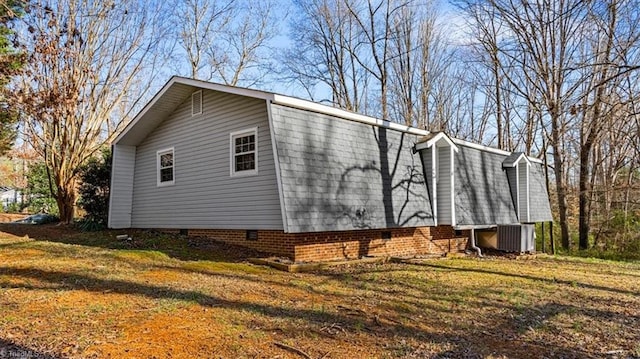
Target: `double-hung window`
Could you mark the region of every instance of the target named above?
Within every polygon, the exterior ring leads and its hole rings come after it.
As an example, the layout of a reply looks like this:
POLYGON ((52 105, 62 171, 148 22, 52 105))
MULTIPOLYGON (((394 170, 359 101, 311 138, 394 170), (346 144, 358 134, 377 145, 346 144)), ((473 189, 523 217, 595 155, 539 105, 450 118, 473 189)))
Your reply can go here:
POLYGON ((157 186, 164 186, 173 185, 175 182, 175 169, 174 152, 174 148, 169 148, 157 152, 157 186))
POLYGON ((231 157, 231 165, 230 172, 231 176, 257 174, 258 170, 257 163, 258 157, 257 134, 257 128, 245 130, 231 133, 230 137, 231 157))

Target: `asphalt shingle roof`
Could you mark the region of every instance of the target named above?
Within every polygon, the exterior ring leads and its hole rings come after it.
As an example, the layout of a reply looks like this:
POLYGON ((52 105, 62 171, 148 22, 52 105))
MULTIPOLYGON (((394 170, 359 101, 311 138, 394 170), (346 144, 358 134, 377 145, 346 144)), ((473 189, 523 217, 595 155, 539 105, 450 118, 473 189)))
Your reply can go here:
POLYGON ((412 152, 417 136, 389 129, 279 105, 272 105, 272 118, 287 221, 287 232, 303 232, 425 226, 433 226, 433 218, 419 154, 412 152))

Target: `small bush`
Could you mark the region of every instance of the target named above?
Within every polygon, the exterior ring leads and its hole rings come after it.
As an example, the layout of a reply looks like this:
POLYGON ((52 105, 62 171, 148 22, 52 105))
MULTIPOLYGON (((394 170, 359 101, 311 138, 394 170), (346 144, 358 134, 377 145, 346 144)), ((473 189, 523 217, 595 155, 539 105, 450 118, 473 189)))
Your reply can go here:
POLYGON ((91 220, 83 219, 79 221, 78 221, 76 225, 81 231, 88 232, 95 232, 100 231, 106 228, 106 225, 102 223, 91 220))
POLYGON ((111 160, 111 151, 108 149, 102 151, 102 158, 92 158, 87 164, 83 166, 80 172, 81 184, 79 188, 80 199, 78 203, 86 213, 83 219, 79 223, 79 228, 86 231, 96 231, 106 228, 108 217, 108 209, 110 189, 111 160))

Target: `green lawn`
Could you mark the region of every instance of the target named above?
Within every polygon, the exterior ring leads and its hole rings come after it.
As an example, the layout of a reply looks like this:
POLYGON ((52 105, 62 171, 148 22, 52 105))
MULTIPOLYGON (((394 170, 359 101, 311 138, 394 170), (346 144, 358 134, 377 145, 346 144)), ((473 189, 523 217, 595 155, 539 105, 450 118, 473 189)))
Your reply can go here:
POLYGON ((213 244, 193 247, 184 239, 136 232, 133 243, 115 241, 113 233, 79 234, 49 226, 23 237, 29 229, 0 224, 0 357, 12 353, 58 357, 196 358, 370 358, 455 358, 459 357, 520 358, 561 357, 565 358, 640 357, 640 264, 557 257, 513 260, 500 258, 431 260, 418 264, 367 264, 332 268, 313 273, 294 274, 249 264, 243 260, 248 253, 213 244))

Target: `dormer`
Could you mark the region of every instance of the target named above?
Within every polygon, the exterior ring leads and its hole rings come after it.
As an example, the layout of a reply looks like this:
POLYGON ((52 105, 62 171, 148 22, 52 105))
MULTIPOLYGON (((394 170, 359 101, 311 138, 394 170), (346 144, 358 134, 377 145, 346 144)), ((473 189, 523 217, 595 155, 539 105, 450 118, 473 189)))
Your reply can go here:
POLYGON ((433 211, 435 225, 456 225, 454 189, 455 189, 455 155, 458 151, 458 148, 451 138, 443 132, 431 133, 423 138, 415 147, 416 150, 422 150, 425 174, 433 211))
POLYGON ((502 166, 506 171, 512 198, 519 222, 524 223, 530 222, 530 178, 529 174, 531 165, 530 161, 524 153, 520 152, 514 152, 503 161, 502 166))

